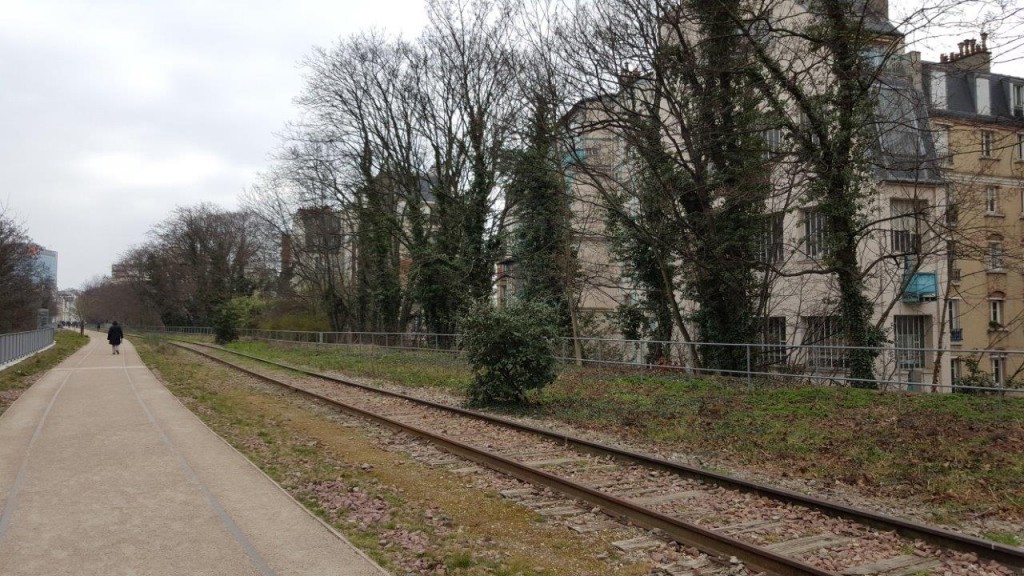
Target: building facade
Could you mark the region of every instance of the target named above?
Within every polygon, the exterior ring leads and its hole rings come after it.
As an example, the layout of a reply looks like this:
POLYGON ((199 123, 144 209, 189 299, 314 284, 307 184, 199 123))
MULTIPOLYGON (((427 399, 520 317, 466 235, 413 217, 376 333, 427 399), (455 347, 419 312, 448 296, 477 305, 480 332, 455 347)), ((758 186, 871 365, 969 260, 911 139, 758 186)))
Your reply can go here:
MULTIPOLYGON (((971 370, 998 384, 1006 384, 1024 372, 1024 356, 1010 353, 1024 348, 1024 109, 1024 79, 992 73, 986 41, 966 40, 938 62, 923 62, 917 52, 904 52, 899 31, 879 24, 880 43, 897 47, 884 61, 877 93, 878 144, 864 196, 864 231, 857 251, 876 325, 889 343, 875 363, 879 380, 900 387, 949 391, 971 370)), ((763 259, 780 273, 768 283, 760 357, 752 368, 810 373, 842 381, 847 367, 837 312, 839 297, 834 278, 813 272, 820 268, 829 234, 823 213, 799 191, 801 186, 775 178, 772 185, 785 193, 773 194, 767 209, 770 222, 763 241, 763 259)), ((567 168, 581 271, 580 310, 604 316, 638 297, 609 241, 607 199, 628 184, 628 151, 613 129, 603 129, 600 116, 609 110, 591 101, 576 105, 567 122, 575 138, 574 161, 567 168)), ((767 148, 784 147, 788 135, 772 128, 764 133, 767 148)), ((692 313, 697 305, 680 294, 677 299, 686 313, 692 313)))
POLYGON ((31 245, 29 248, 30 253, 36 260, 39 266, 38 272, 40 276, 39 279, 50 281, 56 286, 58 270, 58 252, 46 249, 38 245, 31 245))
POLYGON ((958 43, 957 50, 942 56, 940 61, 921 64, 922 83, 928 96, 931 127, 943 173, 948 182, 949 280, 946 305, 951 349, 950 379, 960 379, 972 370, 988 375, 993 383, 1004 384, 1020 379, 1024 366, 1024 355, 1013 353, 1024 349, 1024 278, 1022 272, 1024 233, 1024 79, 993 73, 985 34, 980 41, 971 38, 958 43))

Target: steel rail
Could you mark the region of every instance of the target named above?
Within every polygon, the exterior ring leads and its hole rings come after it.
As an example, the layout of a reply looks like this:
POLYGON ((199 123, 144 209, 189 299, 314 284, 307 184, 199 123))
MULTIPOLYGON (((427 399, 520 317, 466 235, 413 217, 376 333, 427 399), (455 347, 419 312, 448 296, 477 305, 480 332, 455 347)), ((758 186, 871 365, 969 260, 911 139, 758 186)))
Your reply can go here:
POLYGON ((330 405, 343 411, 384 425, 395 430, 415 435, 441 447, 451 453, 532 484, 547 486, 570 497, 582 500, 599 507, 614 516, 622 517, 648 529, 661 531, 680 543, 691 546, 711 555, 725 558, 734 557, 748 565, 778 576, 838 576, 835 572, 827 571, 777 553, 637 505, 627 500, 610 495, 553 474, 406 423, 395 420, 298 387, 246 368, 211 354, 173 342, 172 344, 259 379, 288 389, 301 395, 330 405))
MULTIPOLYGON (((441 410, 528 432, 564 443, 586 452, 603 456, 610 455, 620 459, 671 472, 690 478, 708 481, 721 487, 735 489, 810 508, 830 516, 849 520, 881 530, 891 530, 907 538, 919 539, 942 548, 975 554, 979 557, 1019 568, 1024 567, 1024 550, 932 526, 810 496, 785 489, 736 478, 648 455, 614 447, 475 411, 417 398, 397 392, 382 389, 212 345, 201 343, 187 343, 224 352, 306 375, 405 400, 441 410)), ((213 358, 233 366, 222 359, 213 358)))

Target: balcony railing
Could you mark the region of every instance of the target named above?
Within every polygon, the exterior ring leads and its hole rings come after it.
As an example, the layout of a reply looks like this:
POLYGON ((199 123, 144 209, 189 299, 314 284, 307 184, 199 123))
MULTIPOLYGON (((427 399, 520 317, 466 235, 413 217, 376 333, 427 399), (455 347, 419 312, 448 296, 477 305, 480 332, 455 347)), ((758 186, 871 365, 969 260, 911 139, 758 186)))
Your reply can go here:
POLYGON ((953 328, 950 332, 950 340, 954 343, 958 343, 963 341, 963 328, 953 328))
POLYGON ((961 281, 961 277, 962 271, 958 268, 952 268, 950 271, 950 278, 951 282, 958 283, 961 281))

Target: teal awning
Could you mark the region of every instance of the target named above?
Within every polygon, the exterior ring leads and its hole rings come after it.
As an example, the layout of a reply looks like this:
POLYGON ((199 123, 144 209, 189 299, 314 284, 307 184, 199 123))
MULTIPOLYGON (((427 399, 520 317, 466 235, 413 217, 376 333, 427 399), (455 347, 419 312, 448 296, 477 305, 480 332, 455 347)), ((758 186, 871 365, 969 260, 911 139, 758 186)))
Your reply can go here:
POLYGON ((938 295, 938 287, 937 274, 932 272, 919 272, 914 274, 905 281, 905 286, 902 298, 904 303, 917 303, 925 301, 935 300, 938 295))
POLYGON ((572 152, 565 155, 562 161, 563 166, 568 166, 576 164, 586 159, 586 154, 585 150, 581 149, 577 149, 572 152))

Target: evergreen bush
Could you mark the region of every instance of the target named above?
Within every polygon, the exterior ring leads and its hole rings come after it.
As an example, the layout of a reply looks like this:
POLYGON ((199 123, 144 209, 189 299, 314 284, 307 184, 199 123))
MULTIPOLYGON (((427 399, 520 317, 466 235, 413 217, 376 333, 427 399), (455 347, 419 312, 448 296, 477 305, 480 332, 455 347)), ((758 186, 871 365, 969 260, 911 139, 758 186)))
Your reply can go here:
POLYGON ((241 319, 241 315, 237 307, 232 306, 229 301, 217 307, 213 315, 213 325, 215 338, 215 342, 220 345, 226 344, 234 341, 238 339, 238 330, 241 319))
POLYGON ((465 352, 474 375, 468 394, 470 403, 476 405, 524 403, 529 390, 539 390, 554 380, 557 374, 554 352, 558 334, 556 311, 550 307, 536 303, 514 301, 502 308, 496 308, 488 302, 480 303, 472 307, 461 320, 462 331, 460 346, 465 352))

